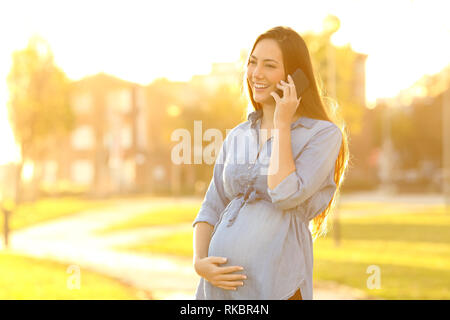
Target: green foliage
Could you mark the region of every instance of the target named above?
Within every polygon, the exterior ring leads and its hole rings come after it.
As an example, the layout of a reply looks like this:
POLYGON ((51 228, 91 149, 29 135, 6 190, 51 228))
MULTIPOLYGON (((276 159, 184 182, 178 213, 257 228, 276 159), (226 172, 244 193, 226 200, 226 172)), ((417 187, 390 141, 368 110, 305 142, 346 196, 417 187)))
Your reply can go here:
POLYGON ((360 133, 363 113, 365 104, 357 94, 358 86, 363 84, 359 83, 364 80, 358 72, 356 67, 360 54, 354 51, 349 44, 341 47, 336 47, 330 43, 328 35, 324 33, 319 34, 307 33, 303 37, 309 49, 318 86, 325 96, 324 102, 329 101, 330 81, 327 76, 328 72, 329 60, 327 50, 332 50, 334 58, 336 91, 336 100, 339 105, 339 112, 350 129, 352 134, 356 134, 360 133))
POLYGON ((401 158, 401 163, 404 168, 419 168, 423 160, 433 160, 436 165, 440 163, 442 155, 442 107, 435 105, 426 105, 418 103, 406 108, 399 108, 392 110, 390 133, 396 150, 398 151, 401 158))
MULTIPOLYGON (((25 49, 14 52, 12 58, 12 66, 7 78, 7 82, 10 94, 10 99, 8 103, 8 111, 11 125, 16 142, 20 145, 21 153, 21 160, 16 177, 17 183, 15 189, 15 202, 20 203, 23 197, 21 175, 24 162, 29 160, 36 164, 40 162, 50 150, 57 147, 60 136, 67 134, 74 126, 74 117, 70 108, 68 92, 69 88, 69 80, 61 69, 55 65, 52 52, 47 42, 38 36, 33 36, 25 49)), ((35 198, 40 181, 42 170, 35 170, 33 179, 32 198, 35 198)))

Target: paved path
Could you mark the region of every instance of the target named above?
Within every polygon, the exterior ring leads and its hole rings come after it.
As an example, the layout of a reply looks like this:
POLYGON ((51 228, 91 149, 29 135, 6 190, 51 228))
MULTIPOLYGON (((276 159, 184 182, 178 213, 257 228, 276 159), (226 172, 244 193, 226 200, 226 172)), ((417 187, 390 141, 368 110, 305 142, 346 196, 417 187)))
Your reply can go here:
MULTIPOLYGON (((155 198, 151 199, 137 199, 123 200, 108 208, 87 211, 41 224, 12 233, 10 241, 10 250, 33 256, 51 259, 80 266, 82 276, 83 269, 88 269, 111 276, 151 294, 150 299, 192 299, 200 277, 194 272, 191 259, 157 254, 142 254, 114 251, 111 247, 120 244, 138 243, 162 235, 177 231, 193 230, 191 223, 165 227, 155 227, 123 232, 117 232, 111 235, 101 236, 95 234, 95 230, 120 221, 129 219, 142 213, 149 209, 167 202, 167 198, 155 198)), ((358 290, 328 282, 315 283, 314 299, 369 299, 364 293, 358 290)), ((194 198, 173 199, 173 202, 199 202, 194 198)))

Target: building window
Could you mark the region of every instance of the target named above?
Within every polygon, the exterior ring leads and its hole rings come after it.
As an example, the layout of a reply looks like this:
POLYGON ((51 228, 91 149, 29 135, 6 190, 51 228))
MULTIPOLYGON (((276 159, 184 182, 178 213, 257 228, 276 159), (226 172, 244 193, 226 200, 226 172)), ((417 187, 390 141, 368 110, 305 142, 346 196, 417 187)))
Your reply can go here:
POLYGON ((57 175, 58 165, 56 161, 45 161, 43 165, 43 179, 42 177, 43 182, 48 183, 52 183, 56 182, 57 178, 57 175))
POLYGON ((73 109, 75 113, 79 114, 88 113, 92 110, 93 106, 93 102, 92 95, 88 93, 77 93, 79 94, 75 94, 71 100, 71 104, 73 109))
POLYGON ((148 118, 142 115, 139 115, 137 119, 136 128, 136 135, 137 135, 136 139, 137 147, 141 150, 143 150, 147 148, 147 126, 146 119, 148 118))
POLYGON ((117 90, 109 92, 106 99, 107 101, 107 107, 121 113, 127 113, 131 111, 132 101, 132 97, 131 90, 129 89, 119 89, 121 90, 117 90))
POLYGON ((74 130, 71 137, 72 143, 72 147, 77 150, 88 150, 93 148, 95 139, 94 134, 92 127, 91 127, 87 125, 83 125, 74 130))
POLYGON ((91 184, 93 180, 93 176, 94 172, 93 164, 88 160, 77 160, 75 161, 74 161, 71 167, 71 177, 73 182, 78 184, 87 185, 91 184))
POLYGON ((127 159, 124 163, 123 172, 123 176, 125 183, 127 187, 131 187, 134 185, 136 172, 135 171, 136 162, 132 159, 127 159))
POLYGON ((125 127, 121 128, 121 146, 124 150, 125 149, 131 148, 132 144, 132 131, 130 126, 123 126, 125 127))

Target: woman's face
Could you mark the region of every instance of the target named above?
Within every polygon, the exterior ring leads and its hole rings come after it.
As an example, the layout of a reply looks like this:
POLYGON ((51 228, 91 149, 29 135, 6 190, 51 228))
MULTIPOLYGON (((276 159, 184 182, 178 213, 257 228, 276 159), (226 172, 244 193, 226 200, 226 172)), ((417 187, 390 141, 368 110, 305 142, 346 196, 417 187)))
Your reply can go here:
POLYGON ((276 84, 280 82, 280 80, 286 80, 281 50, 275 40, 271 39, 263 39, 257 43, 249 59, 247 70, 247 78, 251 88, 255 102, 262 103, 276 103, 270 93, 277 90, 276 84))

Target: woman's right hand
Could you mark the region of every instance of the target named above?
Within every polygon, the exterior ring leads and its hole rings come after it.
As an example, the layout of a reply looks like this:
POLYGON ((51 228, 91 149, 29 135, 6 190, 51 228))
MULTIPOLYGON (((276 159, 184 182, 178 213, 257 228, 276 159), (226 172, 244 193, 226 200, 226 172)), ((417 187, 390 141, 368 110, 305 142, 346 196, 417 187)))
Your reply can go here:
POLYGON ((204 257, 206 258, 197 259, 194 264, 194 268, 197 274, 202 277, 213 285, 220 288, 228 290, 236 290, 238 286, 244 285, 242 280, 246 279, 246 276, 242 274, 230 274, 230 273, 243 270, 243 268, 239 266, 235 266, 221 267, 217 265, 226 263, 226 258, 220 257, 204 257))

